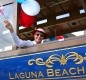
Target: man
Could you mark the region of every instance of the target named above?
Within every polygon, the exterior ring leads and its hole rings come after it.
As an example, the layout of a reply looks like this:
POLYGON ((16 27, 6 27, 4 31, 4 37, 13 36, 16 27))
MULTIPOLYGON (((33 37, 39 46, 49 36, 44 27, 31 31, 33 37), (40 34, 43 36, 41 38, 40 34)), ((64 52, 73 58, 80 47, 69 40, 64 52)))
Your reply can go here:
POLYGON ((45 32, 42 28, 39 28, 33 31, 34 39, 34 41, 28 40, 27 41, 19 39, 19 38, 15 33, 11 24, 9 21, 5 20, 4 22, 6 26, 7 30, 8 28, 10 32, 14 41, 16 44, 16 46, 21 47, 28 47, 35 44, 43 43, 43 41, 46 37, 47 39, 47 34, 45 32))

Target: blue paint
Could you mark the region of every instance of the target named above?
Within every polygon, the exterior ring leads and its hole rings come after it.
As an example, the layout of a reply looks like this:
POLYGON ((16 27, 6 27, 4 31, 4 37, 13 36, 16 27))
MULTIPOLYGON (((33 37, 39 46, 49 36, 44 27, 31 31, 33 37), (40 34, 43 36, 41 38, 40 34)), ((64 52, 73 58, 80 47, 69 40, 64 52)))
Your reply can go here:
POLYGON ((16 2, 21 3, 22 3, 26 0, 16 0, 16 2))
POLYGON ((57 50, 58 49, 47 51, 42 52, 31 54, 33 55, 29 54, 31 55, 28 54, 24 56, 24 55, 13 57, 15 58, 11 58, 11 57, 7 59, 0 60, 0 80, 13 80, 13 79, 17 80, 21 80, 21 78, 31 80, 31 79, 35 79, 36 80, 37 78, 40 79, 45 78, 47 79, 52 78, 52 80, 55 79, 59 80, 60 78, 60 80, 65 79, 71 79, 70 77, 76 78, 76 76, 79 77, 86 77, 86 66, 85 68, 86 64, 86 60, 85 59, 79 64, 75 64, 80 61, 79 59, 75 60, 76 56, 72 57, 69 57, 73 59, 67 59, 67 62, 65 63, 64 64, 57 60, 58 61, 53 61, 53 64, 51 63, 48 64, 52 66, 53 67, 50 67, 44 64, 45 65, 41 64, 43 65, 39 65, 35 62, 38 60, 36 59, 41 59, 38 61, 45 62, 43 63, 47 62, 48 59, 49 61, 49 57, 53 55, 55 55, 51 58, 55 57, 53 58, 63 59, 62 56, 63 54, 65 57, 64 61, 68 56, 72 55, 71 56, 75 53, 72 52, 75 52, 78 56, 85 58, 86 54, 86 45, 83 46, 79 46, 68 48, 57 50), (32 61, 33 63, 33 65, 29 65, 28 62, 29 61, 33 59, 36 60, 36 61, 32 61), (85 69, 84 73, 83 71, 79 71, 78 73, 77 69, 80 70, 85 69), (46 72, 50 70, 52 70, 51 72, 53 71, 53 75, 52 72, 51 74, 48 72, 46 72), (35 76, 31 75, 31 72, 35 74, 36 73, 37 75, 35 76), (59 76, 56 75, 55 71, 57 71, 59 76), (68 71, 71 70, 71 73, 68 71), (27 75, 28 75, 28 77, 24 76, 27 75), (18 76, 21 75, 21 77, 18 76))

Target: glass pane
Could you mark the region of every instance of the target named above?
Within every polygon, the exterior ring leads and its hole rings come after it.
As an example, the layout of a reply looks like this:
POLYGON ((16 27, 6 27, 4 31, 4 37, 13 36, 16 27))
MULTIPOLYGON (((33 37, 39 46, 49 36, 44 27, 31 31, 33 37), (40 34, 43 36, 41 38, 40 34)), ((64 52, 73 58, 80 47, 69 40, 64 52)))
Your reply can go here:
POLYGON ((4 10, 4 17, 0 12, 0 52, 10 50, 12 50, 12 46, 13 42, 11 35, 8 29, 7 30, 4 24, 4 21, 5 19, 10 21, 12 24, 13 20, 13 4, 11 4, 9 5, 3 6, 4 10), (6 48, 7 46, 8 48, 6 48), (11 47, 9 47, 9 46, 10 46, 11 47))

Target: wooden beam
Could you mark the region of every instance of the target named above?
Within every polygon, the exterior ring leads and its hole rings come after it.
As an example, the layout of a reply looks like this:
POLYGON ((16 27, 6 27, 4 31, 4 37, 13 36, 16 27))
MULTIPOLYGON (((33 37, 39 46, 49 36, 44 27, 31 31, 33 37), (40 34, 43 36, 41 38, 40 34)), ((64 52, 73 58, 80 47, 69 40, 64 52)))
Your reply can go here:
MULTIPOLYGON (((86 19, 86 14, 80 14, 82 15, 78 14, 80 15, 75 15, 70 17, 58 20, 57 20, 50 18, 52 19, 47 19, 49 20, 48 23, 44 23, 44 24, 37 25, 37 27, 47 27, 52 26, 63 23, 67 23, 74 20, 78 21, 78 20, 82 19, 86 19)), ((28 32, 32 30, 31 28, 27 28, 29 29, 26 28, 18 31, 20 32, 18 33, 27 32, 28 32)))
POLYGON ((57 20, 52 19, 51 17, 51 20, 50 18, 48 22, 43 24, 37 25, 37 27, 42 27, 49 26, 57 24, 64 23, 75 20, 79 20, 85 18, 86 18, 86 14, 78 14, 80 15, 76 15, 65 18, 57 20))
POLYGON ((86 0, 80 0, 81 3, 86 13, 86 0))
POLYGON ((23 32, 28 32, 33 30, 33 28, 31 27, 29 28, 27 28, 19 30, 19 34, 23 32))
MULTIPOLYGON (((52 50, 58 48, 58 49, 61 48, 73 46, 79 45, 86 44, 86 35, 79 37, 68 38, 61 42, 56 41, 52 41, 48 43, 47 41, 47 43, 35 45, 25 49, 13 50, 14 51, 1 52, 0 55, 0 59, 3 58, 7 58, 8 57, 22 55, 20 54, 26 55, 28 52, 28 54, 31 53, 29 54, 33 53, 34 55, 34 52, 38 52, 48 50, 52 50)), ((85 80, 86 80, 86 79, 85 78, 85 80)))

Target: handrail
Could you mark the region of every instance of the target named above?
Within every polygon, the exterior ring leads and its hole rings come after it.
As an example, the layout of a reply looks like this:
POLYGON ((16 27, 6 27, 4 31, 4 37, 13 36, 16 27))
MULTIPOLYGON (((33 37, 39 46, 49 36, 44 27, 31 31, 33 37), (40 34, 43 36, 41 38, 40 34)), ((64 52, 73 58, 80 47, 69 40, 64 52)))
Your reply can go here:
POLYGON ((22 55, 26 55, 28 53, 29 54, 33 53, 34 55, 34 52, 38 52, 46 50, 50 50, 54 49, 58 48, 57 49, 69 47, 79 45, 85 45, 86 43, 86 35, 78 37, 67 38, 63 41, 57 41, 57 40, 43 43, 43 44, 34 45, 28 48, 15 50, 12 51, 0 52, 0 58, 5 58, 15 56, 22 55))

